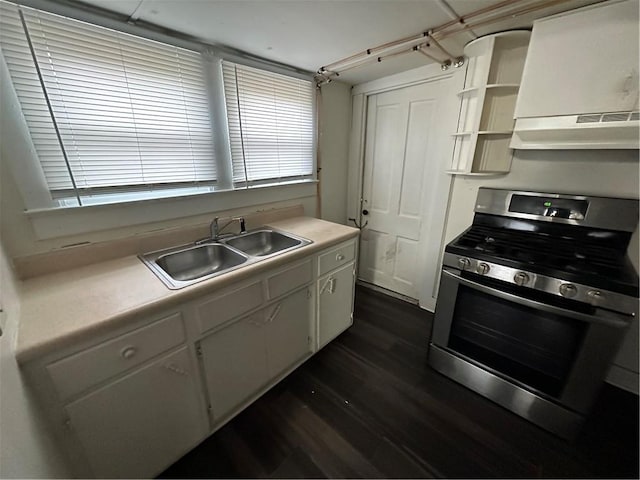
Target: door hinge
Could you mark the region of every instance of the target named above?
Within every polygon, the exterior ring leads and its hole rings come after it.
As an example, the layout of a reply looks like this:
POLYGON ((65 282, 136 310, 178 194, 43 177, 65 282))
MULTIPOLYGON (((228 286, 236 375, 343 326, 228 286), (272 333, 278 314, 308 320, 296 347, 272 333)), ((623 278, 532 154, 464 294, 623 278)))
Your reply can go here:
POLYGON ((307 296, 306 294, 307 299, 311 299, 312 298, 312 294, 310 289, 308 287, 307 290, 307 296))
POLYGON ((200 345, 197 345, 196 348, 196 354, 198 357, 202 357, 202 350, 200 345))

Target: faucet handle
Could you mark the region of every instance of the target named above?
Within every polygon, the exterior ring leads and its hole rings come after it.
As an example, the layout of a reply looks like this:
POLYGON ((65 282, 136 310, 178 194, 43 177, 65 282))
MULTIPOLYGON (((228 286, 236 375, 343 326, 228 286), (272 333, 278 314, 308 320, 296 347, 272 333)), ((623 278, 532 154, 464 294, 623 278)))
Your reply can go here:
POLYGON ((241 216, 237 216, 239 217, 235 217, 231 220, 235 220, 239 221, 240 225, 240 233, 246 233, 245 219, 241 216))

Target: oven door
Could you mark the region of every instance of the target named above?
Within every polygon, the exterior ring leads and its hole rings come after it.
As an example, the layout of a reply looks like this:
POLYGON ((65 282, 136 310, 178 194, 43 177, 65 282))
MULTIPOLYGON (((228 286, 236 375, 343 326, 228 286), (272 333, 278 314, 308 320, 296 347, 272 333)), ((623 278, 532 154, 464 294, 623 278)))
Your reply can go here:
POLYGON ((471 383, 482 389, 490 388, 489 378, 495 378, 503 392, 513 389, 507 396, 513 397, 517 392, 525 392, 541 399, 560 404, 577 412, 586 413, 593 402, 631 317, 614 313, 552 295, 514 286, 476 276, 472 278, 462 277, 458 270, 444 267, 442 275, 431 342, 438 352, 430 352, 430 363, 434 364, 434 356, 456 356, 456 367, 448 366, 447 371, 458 370, 458 376, 466 377, 466 381, 456 378, 463 383, 471 383), (462 376, 460 361, 475 367, 462 376), (486 378, 481 378, 484 371, 486 378))

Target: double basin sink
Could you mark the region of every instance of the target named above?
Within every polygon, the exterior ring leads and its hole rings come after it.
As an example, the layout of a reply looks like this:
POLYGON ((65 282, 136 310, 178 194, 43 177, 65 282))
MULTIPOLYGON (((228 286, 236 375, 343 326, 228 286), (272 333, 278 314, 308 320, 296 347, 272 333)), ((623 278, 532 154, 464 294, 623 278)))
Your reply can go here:
POLYGON ((202 243, 180 246, 148 253, 139 257, 170 289, 178 289, 243 267, 273 256, 281 254, 308 245, 311 241, 291 234, 277 231, 273 229, 260 229, 224 239, 206 241, 202 243))

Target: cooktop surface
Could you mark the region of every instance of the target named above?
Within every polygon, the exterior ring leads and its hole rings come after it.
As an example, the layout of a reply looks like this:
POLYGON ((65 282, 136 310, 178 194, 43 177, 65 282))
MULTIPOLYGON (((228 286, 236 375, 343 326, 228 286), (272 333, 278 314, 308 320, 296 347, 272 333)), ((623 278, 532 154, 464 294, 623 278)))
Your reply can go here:
POLYGON ((634 296, 638 296, 638 276, 627 255, 626 249, 628 245, 630 234, 613 231, 586 229, 581 227, 550 225, 532 221, 526 222, 503 219, 479 218, 477 214, 473 225, 445 248, 447 252, 463 255, 573 282, 634 296))

